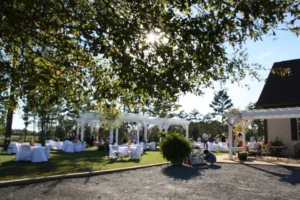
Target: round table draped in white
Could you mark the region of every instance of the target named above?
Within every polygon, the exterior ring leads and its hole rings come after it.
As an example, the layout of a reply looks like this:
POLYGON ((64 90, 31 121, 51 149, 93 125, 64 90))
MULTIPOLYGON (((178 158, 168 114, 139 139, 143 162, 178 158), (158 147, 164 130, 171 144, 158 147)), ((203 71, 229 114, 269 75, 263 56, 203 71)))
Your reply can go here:
POLYGON ((32 154, 31 155, 31 162, 41 162, 48 161, 46 154, 46 151, 44 146, 40 146, 36 147, 31 147, 32 154))

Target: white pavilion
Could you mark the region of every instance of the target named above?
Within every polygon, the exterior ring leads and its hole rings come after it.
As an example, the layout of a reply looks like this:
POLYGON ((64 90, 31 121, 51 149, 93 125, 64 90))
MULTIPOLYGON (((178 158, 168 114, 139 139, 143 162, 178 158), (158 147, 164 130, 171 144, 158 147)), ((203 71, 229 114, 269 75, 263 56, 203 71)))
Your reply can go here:
POLYGON ((228 126, 229 149, 229 159, 233 159, 233 152, 237 151, 246 150, 246 144, 245 131, 247 127, 251 124, 253 120, 258 119, 283 119, 296 118, 300 118, 300 107, 294 107, 290 108, 282 108, 262 109, 248 110, 244 111, 240 111, 236 113, 225 113, 224 116, 228 118, 229 125, 228 126), (240 122, 242 127, 243 147, 233 147, 232 140, 232 130, 235 125, 240 122))
MULTIPOLYGON (((144 140, 147 141, 147 130, 149 125, 154 125, 158 126, 159 130, 160 131, 164 130, 167 131, 170 126, 173 125, 180 125, 185 129, 186 133, 186 137, 188 138, 188 127, 190 122, 186 120, 179 119, 173 118, 166 118, 152 117, 150 116, 131 113, 122 113, 120 119, 115 123, 116 127, 110 127, 110 139, 109 143, 113 143, 113 136, 114 130, 115 128, 116 139, 116 143, 118 143, 118 134, 119 128, 121 124, 120 122, 136 122, 137 134, 137 139, 139 143, 139 132, 141 128, 144 128, 144 140)), ((79 135, 79 127, 81 127, 81 139, 83 142, 84 136, 84 127, 87 123, 90 127, 92 133, 94 129, 95 128, 100 128, 102 124, 101 121, 101 117, 100 113, 96 112, 87 112, 82 114, 81 114, 79 118, 76 119, 77 127, 77 135, 79 135)), ((97 142, 98 140, 98 135, 97 137, 97 142)))

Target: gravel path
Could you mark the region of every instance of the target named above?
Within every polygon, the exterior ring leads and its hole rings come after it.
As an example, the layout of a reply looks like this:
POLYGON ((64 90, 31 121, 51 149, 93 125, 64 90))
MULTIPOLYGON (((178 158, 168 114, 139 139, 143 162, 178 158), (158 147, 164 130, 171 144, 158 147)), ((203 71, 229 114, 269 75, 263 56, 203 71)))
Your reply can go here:
POLYGON ((212 167, 204 166, 194 167, 166 166, 154 167, 97 176, 82 178, 60 180, 28 185, 0 188, 0 200, 13 199, 23 200, 44 199, 68 199, 72 200, 77 199, 125 199, 140 199, 138 200, 152 199, 156 200, 163 199, 203 199, 207 200, 212 199, 222 200, 227 199, 252 199, 268 199, 272 200, 295 199, 299 199, 300 187, 300 168, 273 166, 230 164, 217 164, 212 167))

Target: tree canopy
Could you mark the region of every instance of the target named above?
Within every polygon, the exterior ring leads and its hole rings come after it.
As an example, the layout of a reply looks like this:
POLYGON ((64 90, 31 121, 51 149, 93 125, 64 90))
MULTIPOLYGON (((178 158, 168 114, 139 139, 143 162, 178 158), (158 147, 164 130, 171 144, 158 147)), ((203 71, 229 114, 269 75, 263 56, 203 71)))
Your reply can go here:
MULTIPOLYGON (((222 115, 225 113, 224 112, 233 107, 233 106, 232 102, 225 89, 219 90, 221 91, 216 92, 213 100, 210 106, 213 110, 213 116, 220 115, 222 115)), ((222 116, 222 120, 223 118, 223 116, 222 116)))
POLYGON ((242 0, 238 1, 224 0, 143 0, 136 1, 128 0, 63 0, 52 0, 42 1, 28 0, 24 1, 14 0, 1 0, 0 5, 0 15, 1 19, 0 28, 0 91, 2 100, 8 101, 13 109, 17 106, 17 101, 26 97, 29 104, 39 105, 55 103, 60 97, 66 105, 77 109, 90 108, 93 102, 118 100, 122 97, 122 103, 129 105, 144 104, 151 100, 175 100, 181 92, 191 92, 201 95, 203 87, 210 87, 213 81, 220 80, 239 81, 249 75, 257 78, 257 65, 252 65, 247 62, 247 53, 244 45, 247 40, 259 40, 264 34, 274 34, 279 28, 299 34, 299 26, 296 26, 299 19, 299 2, 292 0, 281 1, 277 0, 242 0))

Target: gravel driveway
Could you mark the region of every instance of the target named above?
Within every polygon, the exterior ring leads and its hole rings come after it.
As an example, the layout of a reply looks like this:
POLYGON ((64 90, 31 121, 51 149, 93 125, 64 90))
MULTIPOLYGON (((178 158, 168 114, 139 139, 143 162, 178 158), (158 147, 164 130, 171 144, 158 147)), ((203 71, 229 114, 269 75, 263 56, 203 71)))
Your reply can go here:
POLYGON ((212 167, 204 166, 193 167, 165 166, 153 167, 116 173, 83 178, 59 180, 28 185, 0 188, 0 199, 24 200, 43 199, 68 199, 72 200, 77 199, 131 199, 140 199, 138 200, 152 199, 156 200, 163 199, 215 199, 219 200, 230 199, 241 199, 245 200, 264 199, 280 200, 287 199, 299 199, 300 191, 300 168, 273 166, 230 164, 218 164, 212 167))

